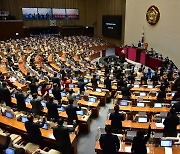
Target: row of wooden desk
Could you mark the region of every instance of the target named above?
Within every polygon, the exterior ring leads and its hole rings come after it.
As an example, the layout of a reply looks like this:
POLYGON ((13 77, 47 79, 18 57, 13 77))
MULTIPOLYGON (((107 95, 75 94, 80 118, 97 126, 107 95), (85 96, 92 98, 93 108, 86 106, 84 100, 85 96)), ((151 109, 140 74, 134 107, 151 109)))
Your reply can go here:
MULTIPOLYGON (((16 120, 17 119, 11 119, 4 116, 0 115, 0 126, 6 130, 7 130, 12 133, 16 133, 27 137, 27 135, 24 123, 21 122, 16 120)), ((54 146, 56 145, 56 141, 53 135, 53 130, 51 129, 46 130, 44 129, 40 129, 42 134, 42 136, 44 140, 47 144, 48 145, 54 145, 54 146)), ((77 154, 77 138, 75 133, 70 133, 70 138, 72 146, 73 154, 77 154)))

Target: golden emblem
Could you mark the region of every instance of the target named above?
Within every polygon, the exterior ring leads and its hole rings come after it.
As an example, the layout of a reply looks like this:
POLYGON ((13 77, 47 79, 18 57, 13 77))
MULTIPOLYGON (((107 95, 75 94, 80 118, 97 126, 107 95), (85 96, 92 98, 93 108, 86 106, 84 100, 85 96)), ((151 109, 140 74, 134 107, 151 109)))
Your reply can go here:
POLYGON ((152 7, 151 5, 147 11, 146 15, 146 19, 149 24, 154 25, 159 21, 160 15, 159 9, 155 6, 153 4, 152 7))

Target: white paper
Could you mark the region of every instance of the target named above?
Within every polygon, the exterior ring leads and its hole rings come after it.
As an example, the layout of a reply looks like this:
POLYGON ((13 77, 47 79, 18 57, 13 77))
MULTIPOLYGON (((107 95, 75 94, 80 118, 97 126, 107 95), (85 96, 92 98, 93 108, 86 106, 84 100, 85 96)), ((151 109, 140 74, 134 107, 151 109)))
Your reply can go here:
POLYGON ((172 147, 165 147, 165 154, 172 154, 172 147))
POLYGON ((156 127, 163 128, 164 128, 164 127, 163 123, 155 123, 156 127))

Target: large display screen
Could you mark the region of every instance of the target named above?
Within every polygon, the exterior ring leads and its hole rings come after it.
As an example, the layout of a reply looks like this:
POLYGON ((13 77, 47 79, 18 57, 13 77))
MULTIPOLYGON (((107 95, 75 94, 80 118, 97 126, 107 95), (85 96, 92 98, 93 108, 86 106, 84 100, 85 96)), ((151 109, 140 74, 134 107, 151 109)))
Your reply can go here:
POLYGON ((22 8, 23 19, 26 20, 33 19, 37 19, 37 8, 22 8))
POLYGON ((66 15, 67 19, 79 19, 79 10, 77 9, 66 9, 66 15))
POLYGON ((52 19, 52 9, 50 8, 38 8, 38 19, 52 19))
POLYGON ((54 9, 52 9, 53 19, 65 19, 66 18, 66 14, 65 9, 52 8, 54 9))
POLYGON ((102 35, 105 36, 114 38, 119 39, 121 39, 122 25, 122 16, 108 15, 110 16, 102 16, 102 35))

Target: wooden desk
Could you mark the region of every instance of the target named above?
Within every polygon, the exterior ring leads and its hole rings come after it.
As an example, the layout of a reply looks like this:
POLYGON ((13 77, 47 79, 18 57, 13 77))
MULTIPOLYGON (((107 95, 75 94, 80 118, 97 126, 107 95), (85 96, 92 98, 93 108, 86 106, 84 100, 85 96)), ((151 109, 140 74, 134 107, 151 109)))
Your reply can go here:
POLYGON ((98 92, 90 90, 86 90, 87 93, 89 93, 89 95, 96 96, 99 100, 100 98, 100 105, 101 105, 105 106, 106 100, 106 92, 98 92))
POLYGON ((99 115, 100 106, 98 105, 100 105, 100 101, 97 100, 97 101, 91 104, 89 104, 89 102, 82 99, 78 101, 79 104, 80 102, 82 106, 89 108, 92 110, 92 115, 98 117, 99 115))
MULTIPOLYGON (((122 121, 122 125, 123 129, 146 129, 147 130, 149 126, 149 123, 143 123, 133 122, 129 120, 124 120, 126 121, 122 121)), ((164 128, 160 127, 156 127, 155 122, 150 122, 151 125, 151 129, 154 130, 163 131, 164 128)), ((106 119, 108 120, 106 120, 106 125, 111 125, 111 120, 106 119)), ((177 130, 180 131, 180 123, 177 127, 177 130)))
MULTIPOLYGON (((20 122, 15 119, 11 119, 4 116, 0 115, 0 126, 13 133, 16 133, 24 136, 25 135, 27 136, 25 127, 24 123, 20 122)), ((40 129, 42 134, 42 136, 44 139, 50 141, 48 142, 53 142, 54 145, 56 145, 56 142, 52 134, 53 134, 53 130, 51 129, 46 130, 42 129, 40 129)), ((70 134, 70 138, 73 150, 73 153, 76 154, 77 154, 77 141, 76 141, 77 139, 75 134, 73 133, 74 134, 70 134)))
MULTIPOLYGON (((149 149, 149 153, 158 154, 165 154, 165 148, 161 147, 155 147, 154 145, 150 144, 148 144, 147 147, 149 149)), ((125 144, 125 142, 120 142, 120 151, 119 149, 118 154, 131 154, 131 151, 128 151, 131 149, 131 145, 125 144)), ((96 141, 95 148, 95 152, 98 154, 102 154, 102 148, 101 150, 99 141, 96 141)), ((179 154, 180 149, 180 145, 173 145, 172 149, 173 153, 174 154, 179 154)))
MULTIPOLYGON (((90 130, 90 120, 91 120, 90 118, 92 113, 90 113, 90 115, 84 117, 79 115, 78 116, 79 123, 80 129, 80 131, 89 132, 90 130)), ((60 117, 64 117, 66 120, 68 117, 65 111, 61 112, 63 111, 59 111, 59 115, 60 117)), ((27 104, 26 105, 27 108, 30 112, 32 108, 32 105, 29 103, 27 104)), ((16 106, 17 103, 16 98, 11 97, 13 98, 11 98, 12 104, 13 102, 16 106)), ((42 112, 47 115, 48 111, 49 110, 45 107, 44 107, 42 112)))

